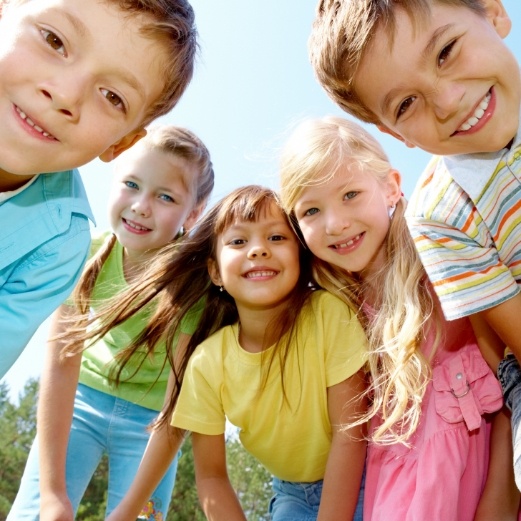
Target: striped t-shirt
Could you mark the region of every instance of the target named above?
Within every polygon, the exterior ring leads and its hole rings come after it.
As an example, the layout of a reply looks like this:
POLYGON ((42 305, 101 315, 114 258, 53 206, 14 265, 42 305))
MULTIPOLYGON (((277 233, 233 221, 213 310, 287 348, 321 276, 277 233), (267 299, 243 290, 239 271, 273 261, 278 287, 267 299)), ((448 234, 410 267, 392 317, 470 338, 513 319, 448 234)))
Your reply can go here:
POLYGON ((423 264, 439 298, 446 318, 450 320, 469 315, 498 305, 514 296, 520 291, 521 277, 521 131, 510 148, 494 153, 474 154, 433 158, 420 179, 407 209, 406 218, 423 264))

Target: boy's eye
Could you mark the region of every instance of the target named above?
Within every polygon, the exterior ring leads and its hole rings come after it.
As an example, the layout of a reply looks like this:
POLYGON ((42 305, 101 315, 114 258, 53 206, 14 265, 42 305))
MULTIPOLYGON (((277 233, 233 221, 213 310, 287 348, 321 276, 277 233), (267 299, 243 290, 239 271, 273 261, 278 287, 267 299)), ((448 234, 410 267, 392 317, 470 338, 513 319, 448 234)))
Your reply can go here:
POLYGON ((60 54, 65 55, 65 51, 63 43, 61 39, 54 33, 50 31, 46 30, 41 30, 44 39, 49 46, 53 49, 59 52, 60 54))
POLYGON ((348 199, 347 200, 355 198, 357 196, 359 192, 354 191, 350 191, 345 194, 344 195, 344 199, 348 199))
POLYGON ((316 208, 311 208, 306 211, 305 211, 303 215, 306 216, 310 216, 314 215, 320 211, 316 208))
POLYGON ((103 95, 109 102, 110 103, 116 107, 121 109, 121 110, 125 111, 125 107, 123 102, 121 98, 116 94, 106 89, 101 89, 101 91, 103 95))
POLYGON ((133 189, 137 189, 139 188, 137 184, 138 183, 136 183, 132 181, 125 181, 125 185, 129 188, 133 189))
POLYGON ((455 42, 456 41, 453 41, 443 48, 440 53, 438 57, 438 66, 441 66, 449 57, 454 46, 455 42))
POLYGON ((403 101, 398 107, 397 118, 398 119, 408 110, 415 100, 416 98, 415 96, 411 96, 403 101))

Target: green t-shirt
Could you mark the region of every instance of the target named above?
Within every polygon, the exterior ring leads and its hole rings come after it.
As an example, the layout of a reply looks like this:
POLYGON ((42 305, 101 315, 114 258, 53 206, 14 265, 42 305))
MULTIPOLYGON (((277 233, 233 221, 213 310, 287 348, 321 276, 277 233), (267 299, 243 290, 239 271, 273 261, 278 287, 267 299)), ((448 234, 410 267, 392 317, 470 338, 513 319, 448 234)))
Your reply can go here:
MULTIPOLYGON (((110 379, 112 369, 115 365, 114 355, 130 344, 138 335, 150 317, 150 305, 120 325, 112 329, 100 340, 83 352, 79 382, 92 388, 153 410, 160 410, 163 404, 170 367, 168 361, 164 365, 166 354, 164 342, 157 344, 153 355, 146 357, 138 371, 133 374, 143 357, 144 351, 139 350, 125 366, 120 378, 120 383, 117 387, 110 379)), ((128 287, 123 274, 123 248, 117 240, 114 246, 103 266, 97 279, 93 293, 91 306, 94 312, 103 304, 128 287)), ((181 332, 191 335, 196 328, 201 312, 195 311, 186 317, 181 325, 181 332)), ((101 236, 93 239, 91 249, 91 257, 96 253, 112 232, 106 232, 101 236)))

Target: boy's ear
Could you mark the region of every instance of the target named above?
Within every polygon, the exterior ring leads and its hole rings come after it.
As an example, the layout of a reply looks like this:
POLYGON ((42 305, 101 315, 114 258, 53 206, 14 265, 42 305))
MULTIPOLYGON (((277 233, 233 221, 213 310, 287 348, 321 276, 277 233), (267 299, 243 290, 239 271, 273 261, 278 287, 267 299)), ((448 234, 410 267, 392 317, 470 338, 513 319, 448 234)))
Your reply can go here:
POLYGON ((210 278, 215 286, 222 286, 222 281, 217 263, 214 259, 209 259, 207 265, 208 271, 210 278))
POLYGON ((402 136, 386 127, 385 125, 377 125, 377 128, 383 133, 384 133, 388 134, 402 142, 409 148, 415 148, 415 145, 409 142, 402 137, 402 136))
POLYGON ((494 27, 497 33, 501 38, 505 38, 510 32, 512 23, 503 5, 501 0, 482 0, 482 2, 487 18, 494 27))
POLYGON ((138 141, 145 136, 147 132, 145 128, 140 128, 129 133, 112 145, 104 152, 98 157, 105 162, 109 162, 116 158, 123 152, 133 146, 138 141))

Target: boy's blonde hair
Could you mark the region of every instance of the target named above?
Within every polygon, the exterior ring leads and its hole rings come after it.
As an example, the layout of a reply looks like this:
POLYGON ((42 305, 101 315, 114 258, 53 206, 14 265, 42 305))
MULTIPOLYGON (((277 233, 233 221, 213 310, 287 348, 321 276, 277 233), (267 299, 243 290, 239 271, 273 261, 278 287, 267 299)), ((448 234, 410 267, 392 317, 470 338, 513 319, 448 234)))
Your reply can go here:
POLYGON ((192 78, 194 69, 194 63, 198 48, 194 12, 188 0, 103 0, 108 3, 117 5, 121 11, 134 15, 142 15, 145 20, 141 29, 143 35, 162 43, 166 51, 167 60, 163 73, 164 88, 159 98, 148 108, 142 127, 146 125, 156 118, 167 113, 176 105, 192 78))
MULTIPOLYGON (((427 333, 435 334, 435 345, 439 340, 439 322, 436 318, 437 308, 425 273, 406 225, 404 214, 406 202, 402 199, 398 202, 384 245, 387 263, 371 281, 371 287, 377 291, 375 301, 365 305, 364 296, 366 288, 360 277, 318 259, 313 260, 313 276, 319 285, 335 294, 359 311, 360 319, 365 328, 369 341, 369 365, 372 381, 368 392, 372 401, 369 411, 358 423, 362 423, 379 414, 383 422, 372 434, 373 441, 381 443, 407 442, 416 429, 420 420, 422 399, 431 375, 431 368, 421 349, 427 333)), ((336 116, 306 121, 293 133, 283 150, 281 161, 281 200, 286 211, 292 215, 293 222, 298 226, 293 210, 303 190, 309 187, 328 182, 343 166, 357 164, 363 172, 376 177, 383 184, 392 168, 385 153, 377 140, 356 123, 336 116)))
POLYGON ((311 62, 319 82, 336 104, 348 113, 367 123, 380 124, 379 120, 371 110, 362 103, 358 93, 354 91, 353 82, 359 66, 371 44, 374 36, 382 26, 389 37, 389 45, 392 45, 396 24, 396 11, 401 8, 416 25, 430 15, 431 6, 436 3, 440 4, 465 7, 483 15, 484 9, 481 0, 321 0, 318 5, 312 31, 308 45, 311 62))

